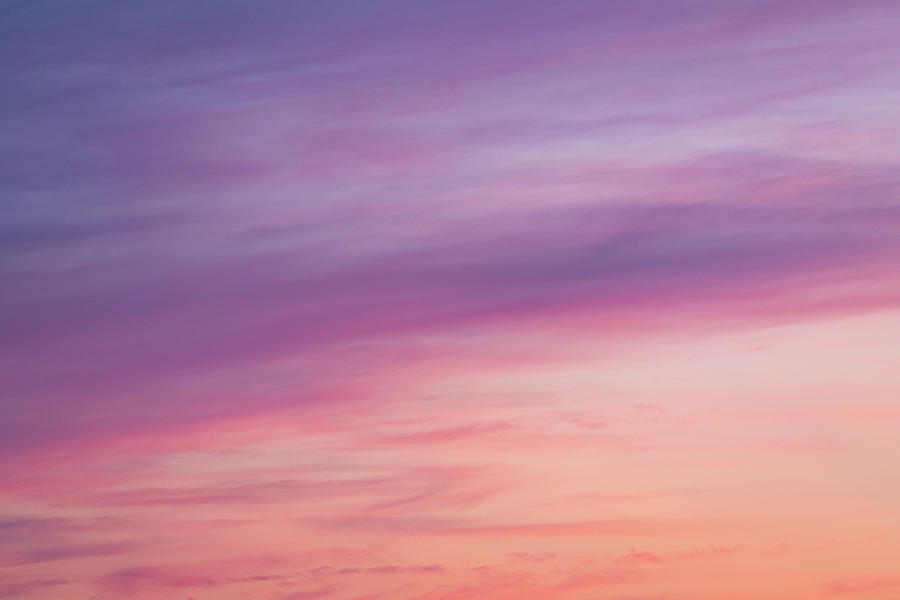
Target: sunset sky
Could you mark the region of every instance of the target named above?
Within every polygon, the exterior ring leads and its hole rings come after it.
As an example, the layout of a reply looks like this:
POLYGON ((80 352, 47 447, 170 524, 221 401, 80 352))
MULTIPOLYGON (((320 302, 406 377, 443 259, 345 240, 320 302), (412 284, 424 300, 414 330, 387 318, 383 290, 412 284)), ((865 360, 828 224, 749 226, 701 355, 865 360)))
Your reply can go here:
POLYGON ((900 8, 898 0, 7 0, 0 5, 0 600, 898 600, 900 593, 900 8))

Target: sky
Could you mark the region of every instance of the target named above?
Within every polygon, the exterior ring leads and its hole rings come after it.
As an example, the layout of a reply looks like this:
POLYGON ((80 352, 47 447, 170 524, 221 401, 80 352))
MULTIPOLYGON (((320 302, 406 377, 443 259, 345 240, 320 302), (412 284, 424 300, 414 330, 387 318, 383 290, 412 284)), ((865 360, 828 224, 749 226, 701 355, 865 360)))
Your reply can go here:
POLYGON ((0 600, 896 600, 900 595, 900 38, 900 5, 894 0, 327 0, 155 0, 6 0, 0 14, 0 600))

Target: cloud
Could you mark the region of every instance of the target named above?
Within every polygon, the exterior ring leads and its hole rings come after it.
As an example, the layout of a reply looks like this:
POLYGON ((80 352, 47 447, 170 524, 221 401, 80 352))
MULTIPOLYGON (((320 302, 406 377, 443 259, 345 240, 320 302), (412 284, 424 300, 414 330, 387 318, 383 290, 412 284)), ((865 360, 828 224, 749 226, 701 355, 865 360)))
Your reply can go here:
POLYGON ((624 519, 601 521, 581 521, 534 523, 494 524, 475 524, 461 520, 424 518, 385 518, 373 516, 356 516, 329 520, 319 519, 312 521, 315 526, 328 529, 356 529, 418 535, 433 535, 466 536, 493 538, 520 537, 551 537, 610 536, 615 537, 668 535, 691 529, 695 530, 700 524, 696 520, 624 519))
POLYGON ((15 566, 56 561, 77 558, 105 556, 125 554, 146 546, 147 543, 127 542, 96 543, 76 544, 64 544, 48 547, 33 547, 16 551, 4 552, 0 560, 4 566, 15 566))
POLYGON ((61 586, 69 583, 69 581, 59 578, 45 578, 41 579, 33 579, 16 583, 0 583, 0 598, 18 598, 31 593, 45 588, 61 586))
POLYGON ((647 576, 640 572, 632 570, 610 570, 603 572, 579 573, 569 577, 564 581, 551 587, 548 591, 565 593, 571 591, 586 589, 599 589, 616 586, 632 584, 646 580, 647 576))
POLYGON ((387 434, 379 436, 370 442, 376 445, 396 446, 415 445, 428 445, 466 441, 473 438, 488 437, 501 433, 518 429, 513 424, 503 422, 485 423, 457 426, 406 433, 387 434))
POLYGON ((672 553, 666 557, 670 560, 699 560, 723 558, 736 554, 742 551, 743 547, 739 545, 732 545, 730 546, 711 546, 699 547, 694 549, 672 553))
POLYGON ((319 589, 294 592, 282 597, 281 600, 314 600, 320 598, 324 598, 332 595, 333 591, 329 588, 319 588, 319 589))
POLYGON ((549 552, 537 553, 515 552, 507 554, 507 556, 514 560, 528 563, 533 562, 544 562, 552 560, 559 556, 555 553, 549 552))
POLYGON ((292 502, 296 502, 302 499, 312 499, 349 494, 371 494, 390 487, 393 482, 388 479, 371 478, 367 479, 311 481, 297 481, 291 480, 250 483, 222 487, 208 486, 189 488, 161 488, 137 489, 124 492, 95 495, 88 499, 91 503, 102 506, 144 506, 167 505, 175 506, 208 505, 247 505, 292 502))
POLYGON ((502 599, 519 598, 527 600, 536 600, 549 597, 567 597, 569 594, 587 590, 603 590, 636 584, 647 580, 647 575, 631 570, 595 570, 591 572, 578 571, 559 577, 554 577, 555 581, 542 581, 532 573, 525 571, 517 571, 507 572, 486 567, 477 569, 476 581, 454 586, 440 586, 420 595, 413 596, 414 600, 435 600, 502 599))
POLYGON ((562 522, 558 523, 537 523, 460 527, 446 532, 459 535, 480 535, 501 537, 510 536, 535 536, 539 537, 570 536, 596 536, 659 535, 683 528, 688 525, 674 522, 647 520, 612 520, 605 521, 562 522))
POLYGON ((147 540, 123 539, 125 533, 122 522, 109 518, 96 518, 84 519, 7 515, 0 519, 0 540, 2 547, 0 554, 0 564, 11 567, 63 560, 126 554, 145 547, 151 542, 147 540))
POLYGON ((656 554, 648 552, 638 552, 633 550, 627 554, 623 555, 616 559, 617 563, 628 565, 641 565, 645 564, 656 565, 664 564, 665 559, 656 554))
POLYGON ((857 579, 831 582, 826 585, 826 593, 830 595, 853 595, 888 592, 895 589, 900 588, 900 579, 894 578, 879 578, 862 579, 857 579))
POLYGON ((326 566, 314 568, 310 571, 317 575, 394 575, 411 574, 415 575, 436 574, 440 574, 446 572, 445 566, 440 565, 382 565, 371 567, 346 567, 338 568, 326 566))
POLYGON ((71 519, 7 515, 0 519, 0 539, 7 541, 12 541, 26 537, 40 536, 61 531, 76 531, 91 528, 91 522, 71 519))
MULTIPOLYGON (((20 447, 71 436, 169 426, 262 411, 298 401, 275 393, 265 402, 241 402, 238 389, 233 402, 223 402, 220 395, 178 391, 183 375, 194 369, 219 371, 252 367, 284 355, 306 359, 361 338, 390 346, 389 340, 471 326, 550 319, 564 325, 588 314, 598 328, 607 323, 624 335, 643 331, 644 316, 666 308, 685 312, 685 325, 722 321, 775 322, 826 313, 863 311, 894 304, 900 294, 883 277, 900 251, 896 244, 900 215, 881 199, 899 186, 891 175, 851 170, 832 183, 828 198, 820 201, 812 220, 807 202, 768 204, 737 198, 731 203, 656 204, 543 208, 512 216, 492 227, 472 227, 467 241, 437 231, 430 242, 396 240, 390 253, 347 262, 335 256, 341 246, 325 247, 317 261, 294 253, 222 255, 199 270, 151 245, 134 258, 119 254, 108 266, 88 267, 88 279, 63 269, 49 291, 40 273, 19 272, 6 294, 7 340, 16 340, 17 366, 6 373, 10 419, 5 444, 20 447), (139 394, 131 401, 119 402, 121 388, 150 384, 173 386, 170 398, 148 413, 139 394), (63 389, 74 401, 55 407, 60 419, 39 418, 63 389), (888 189, 863 202, 871 176, 883 179, 888 189), (97 415, 76 430, 67 425, 76 414, 97 415), (175 401, 184 393, 196 400, 189 403, 175 401)), ((751 158, 729 158, 728 169, 748 169, 743 186, 766 176, 751 158)), ((830 165, 795 164, 791 169, 834 175, 830 165)), ((318 378, 302 371, 294 375, 299 386, 314 390, 318 378)), ((722 170, 713 157, 706 159, 712 173, 722 170)), ((434 436, 464 435, 461 431, 432 432, 434 436)), ((748 195, 735 181, 734 193, 748 195)), ((316 403, 315 392, 305 402, 316 403)))
POLYGON ((147 566, 138 566, 116 571, 103 576, 99 582, 101 586, 122 594, 133 594, 141 592, 146 588, 160 587, 167 588, 189 588, 214 586, 218 584, 217 579, 161 567, 147 566))
POLYGON ((742 550, 742 546, 706 546, 689 550, 662 554, 632 550, 628 553, 620 556, 614 561, 618 564, 629 566, 646 566, 661 565, 673 562, 718 559, 732 556, 742 550))
MULTIPOLYGON (((235 5, 210 17, 210 7, 147 10, 127 18, 110 2, 90 13, 19 8, 9 22, 20 34, 7 42, 19 85, 4 101, 16 124, 5 157, 12 191, 26 189, 38 199, 12 201, 0 237, 11 245, 3 297, 5 353, 16 360, 3 374, 11 419, 2 443, 18 449, 69 436, 99 435, 253 412, 264 407, 178 387, 199 370, 211 378, 285 357, 312 357, 340 345, 484 326, 503 320, 588 312, 641 330, 642 316, 684 305, 749 321, 768 315, 794 320, 819 310, 854 311, 896 304, 896 289, 873 289, 896 253, 897 214, 890 201, 899 186, 893 167, 808 158, 703 129, 701 138, 726 137, 720 146, 682 149, 652 162, 622 157, 628 139, 640 140, 637 157, 665 144, 664 125, 692 127, 847 85, 886 68, 883 49, 891 31, 885 3, 824 7, 814 14, 745 2, 660 12, 654 3, 589 7, 576 1, 549 8, 529 1, 508 22, 498 7, 429 4, 411 13, 394 4, 381 10, 299 9, 278 2, 268 15, 235 5), (854 17, 870 24, 865 35, 846 27, 842 44, 819 43, 831 22, 854 17), (136 410, 159 387, 156 411, 136 410), (411 57, 429 56, 430 70, 415 69, 411 57), (516 42, 524 38, 544 40, 537 51, 516 42), (816 288, 823 274, 836 278, 835 287, 816 288), (165 44, 152 43, 161 30, 169 32, 165 44), (285 19, 307 35, 289 34, 285 19), (812 300, 828 291, 829 307, 812 300), (155 76, 137 77, 135 63, 155 76)), ((296 376, 292 388, 310 390, 312 377, 296 376)))

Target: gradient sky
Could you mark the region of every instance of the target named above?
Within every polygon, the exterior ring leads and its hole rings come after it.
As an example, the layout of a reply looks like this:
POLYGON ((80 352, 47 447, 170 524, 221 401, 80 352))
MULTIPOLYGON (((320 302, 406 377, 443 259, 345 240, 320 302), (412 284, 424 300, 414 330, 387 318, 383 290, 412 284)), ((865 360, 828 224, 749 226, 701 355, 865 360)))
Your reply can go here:
POLYGON ((320 1, 174 0, 6 0, 0 17, 0 600, 897 600, 900 592, 900 6, 896 0, 324 0, 320 1))

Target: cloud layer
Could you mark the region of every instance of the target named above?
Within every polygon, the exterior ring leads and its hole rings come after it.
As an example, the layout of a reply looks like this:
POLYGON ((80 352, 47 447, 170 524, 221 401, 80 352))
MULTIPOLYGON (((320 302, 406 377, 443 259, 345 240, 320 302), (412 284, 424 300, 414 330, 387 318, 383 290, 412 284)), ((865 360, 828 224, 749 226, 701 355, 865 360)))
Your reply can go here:
POLYGON ((900 410, 896 339, 900 332, 900 96, 900 11, 894 2, 723 0, 534 1, 104 2, 8 2, 0 22, 0 382, 0 598, 363 600, 682 600, 888 597, 897 587, 895 510, 900 488, 888 475, 900 410))

